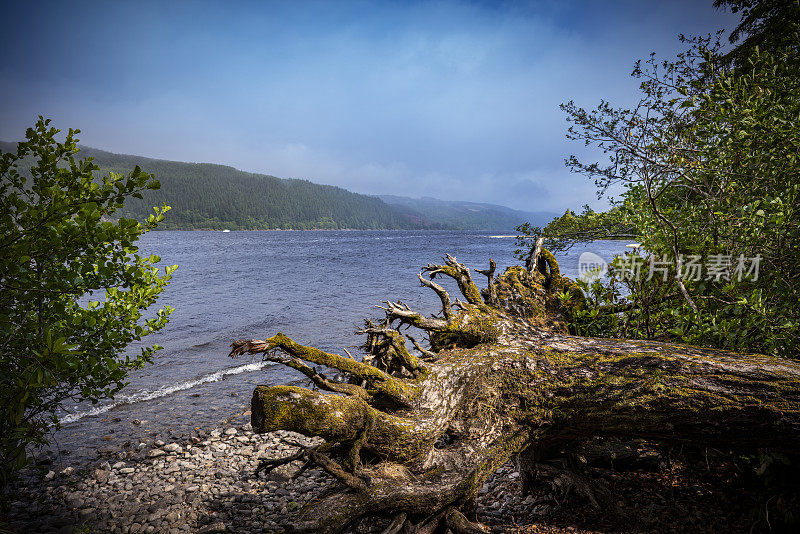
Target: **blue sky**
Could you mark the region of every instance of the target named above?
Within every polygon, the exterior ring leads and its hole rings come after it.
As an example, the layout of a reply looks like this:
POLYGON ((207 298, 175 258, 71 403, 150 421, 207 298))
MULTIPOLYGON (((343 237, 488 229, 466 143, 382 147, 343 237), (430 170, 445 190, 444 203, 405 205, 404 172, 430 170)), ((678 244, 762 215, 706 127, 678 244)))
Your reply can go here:
POLYGON ((677 34, 705 34, 734 24, 735 16, 713 9, 711 0, 697 1, 379 2, 341 0, 326 2, 40 2, 18 2, 4 7, 0 23, 0 140, 18 140, 39 114, 52 118, 57 128, 81 128, 81 143, 110 151, 167 159, 228 164, 244 170, 337 185, 362 193, 422 196, 497 203, 531 211, 558 211, 588 203, 601 208, 589 179, 569 173, 562 161, 571 153, 582 154, 582 147, 565 139, 566 122, 558 104, 573 99, 580 105, 593 106, 603 97, 621 105, 631 104, 637 96, 637 82, 629 76, 634 62, 654 51, 667 58, 679 49, 677 34))

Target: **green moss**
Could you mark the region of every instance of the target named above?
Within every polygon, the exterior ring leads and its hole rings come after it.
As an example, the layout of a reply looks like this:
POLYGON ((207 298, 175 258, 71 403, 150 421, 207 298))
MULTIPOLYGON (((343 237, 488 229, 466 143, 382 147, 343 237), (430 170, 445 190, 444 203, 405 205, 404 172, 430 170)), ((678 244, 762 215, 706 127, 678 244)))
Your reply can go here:
POLYGON ((332 439, 343 440, 354 440, 368 419, 367 411, 372 409, 361 399, 331 395, 325 395, 295 386, 278 386, 272 387, 260 386, 255 389, 252 404, 252 420, 254 428, 260 432, 268 432, 282 429, 296 431, 309 436, 321 436, 332 439))
POLYGON ((515 388, 527 398, 521 415, 567 421, 577 418, 591 421, 609 431, 616 427, 629 429, 637 426, 657 428, 660 422, 706 420, 715 412, 757 410, 774 415, 798 409, 790 400, 800 392, 800 381, 795 377, 772 374, 762 380, 753 380, 751 376, 725 372, 709 372, 705 356, 692 360, 684 355, 662 352, 602 353, 561 352, 542 350, 529 353, 526 357, 536 362, 536 371, 510 372, 503 387, 510 388, 515 383, 528 384, 515 388), (544 395, 537 391, 536 383, 543 385, 544 395), (754 388, 760 395, 743 393, 754 388))
POLYGON ((376 367, 336 354, 327 353, 317 348, 300 345, 280 332, 266 341, 272 346, 278 348, 301 360, 326 366, 340 370, 354 377, 365 380, 376 393, 383 395, 403 405, 410 405, 419 394, 418 388, 402 380, 394 378, 376 367))
MULTIPOLYGON (((495 282, 495 289, 498 305, 501 309, 510 315, 524 319, 536 327, 566 334, 566 324, 564 311, 561 303, 556 295, 560 287, 561 278, 557 276, 558 284, 550 284, 552 278, 535 270, 530 272, 521 266, 511 266, 495 282)), ((556 273, 558 272, 556 263, 556 273)))

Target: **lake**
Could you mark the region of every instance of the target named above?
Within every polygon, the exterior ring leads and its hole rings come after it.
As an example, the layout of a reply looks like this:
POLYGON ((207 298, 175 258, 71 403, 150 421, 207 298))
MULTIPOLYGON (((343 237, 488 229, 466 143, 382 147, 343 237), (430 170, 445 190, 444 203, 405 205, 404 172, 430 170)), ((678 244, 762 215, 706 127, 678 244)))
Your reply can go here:
MULTIPOLYGON (((471 268, 486 268, 490 257, 498 263, 498 273, 518 262, 514 257, 514 237, 467 232, 439 231, 310 231, 193 232, 165 231, 146 234, 140 241, 141 253, 161 255, 162 263, 180 265, 159 303, 175 307, 169 325, 162 331, 145 339, 148 344, 157 343, 165 348, 155 356, 155 363, 132 374, 129 385, 111 402, 71 406, 63 418, 64 428, 55 434, 57 448, 75 460, 93 456, 95 449, 171 433, 182 434, 196 427, 218 426, 223 419, 246 409, 254 387, 259 384, 293 383, 303 377, 293 371, 273 364, 265 365, 256 356, 233 360, 227 357, 231 341, 241 338, 266 338, 280 331, 301 343, 342 354, 345 347, 357 357, 361 337, 352 335, 366 317, 383 317, 377 306, 385 300, 401 300, 419 312, 432 313, 439 311, 439 300, 431 290, 420 287, 416 275, 423 264, 440 262, 442 254, 449 253, 471 268)), ((599 241, 557 255, 563 275, 576 277, 579 256, 584 250, 596 253, 607 260, 625 249, 623 241, 599 241)), ((450 279, 439 281, 456 295, 455 284, 450 279)), ((487 280, 477 273, 473 278, 483 288, 487 280)))

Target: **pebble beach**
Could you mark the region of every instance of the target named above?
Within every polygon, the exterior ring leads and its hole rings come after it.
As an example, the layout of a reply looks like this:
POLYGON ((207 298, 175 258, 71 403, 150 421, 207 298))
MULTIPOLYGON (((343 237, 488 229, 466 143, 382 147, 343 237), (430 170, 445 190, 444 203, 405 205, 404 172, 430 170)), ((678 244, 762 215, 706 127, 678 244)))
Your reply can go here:
MULTIPOLYGON (((267 474, 254 475, 260 460, 286 457, 299 450, 291 444, 315 445, 314 439, 283 431, 264 434, 255 434, 248 422, 201 431, 169 443, 161 439, 139 443, 112 453, 101 454, 95 461, 80 465, 55 468, 45 461, 25 471, 10 502, 10 524, 13 533, 60 533, 201 533, 224 532, 239 533, 290 532, 301 507, 336 482, 320 469, 310 469, 295 477, 291 475, 301 467, 301 462, 280 467, 267 474)), ((518 474, 510 463, 495 474, 480 491, 477 502, 477 519, 491 525, 513 524, 524 516, 547 514, 549 507, 521 498, 517 486, 518 474)), ((353 526, 353 532, 381 532, 391 518, 371 518, 353 526)))

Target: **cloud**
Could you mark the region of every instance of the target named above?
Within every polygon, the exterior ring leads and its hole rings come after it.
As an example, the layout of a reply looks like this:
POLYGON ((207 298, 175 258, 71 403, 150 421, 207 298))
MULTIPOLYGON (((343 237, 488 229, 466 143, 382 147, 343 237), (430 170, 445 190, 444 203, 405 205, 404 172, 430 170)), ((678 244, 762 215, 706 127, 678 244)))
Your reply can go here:
POLYGON ((634 60, 654 50, 675 51, 677 32, 713 31, 723 20, 708 4, 622 2, 600 7, 592 1, 481 3, 451 1, 398 3, 345 0, 338 2, 228 4, 223 2, 47 5, 18 3, 0 23, 0 47, 8 52, 0 69, 0 139, 18 139, 39 113, 51 116, 58 127, 80 127, 82 143, 113 151, 179 160, 223 163, 250 171, 333 184, 368 194, 387 193, 500 203, 529 210, 563 209, 596 202, 591 182, 567 172, 562 160, 580 148, 564 140, 565 121, 557 105, 570 99, 589 107, 602 98, 628 106, 636 96, 636 83, 628 77, 634 60))
POLYGON ((531 202, 532 201, 539 202, 543 200, 547 200, 551 193, 546 188, 530 179, 524 179, 511 184, 508 188, 508 192, 515 197, 523 201, 531 202))

